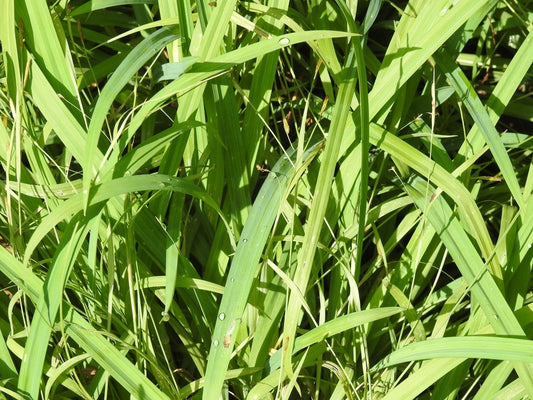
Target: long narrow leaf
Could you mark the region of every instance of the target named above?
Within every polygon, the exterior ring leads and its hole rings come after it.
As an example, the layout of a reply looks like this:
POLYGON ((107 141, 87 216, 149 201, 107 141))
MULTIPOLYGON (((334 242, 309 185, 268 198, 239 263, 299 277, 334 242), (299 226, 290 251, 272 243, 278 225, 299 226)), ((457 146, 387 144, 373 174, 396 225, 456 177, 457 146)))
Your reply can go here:
MULTIPOLYGON (((63 309, 65 314, 64 321, 68 322, 65 326, 65 333, 74 339, 128 391, 139 398, 147 397, 156 400, 164 400, 169 398, 158 389, 124 356, 103 336, 97 333, 91 325, 68 304, 64 302, 63 309)), ((2 247, 0 247, 0 270, 14 282, 35 302, 44 295, 43 284, 38 277, 33 274, 30 269, 25 267, 2 247)), ((35 377, 38 381, 41 377, 35 377)))
MULTIPOLYGON (((442 196, 438 196, 432 200, 427 195, 427 183, 418 178, 405 188, 409 194, 424 213, 446 246, 466 281, 471 286, 471 290, 484 312, 487 319, 497 334, 518 337, 525 337, 525 333, 511 310, 497 285, 492 278, 464 230, 460 225, 456 217, 442 196)), ((514 366, 528 391, 533 394, 533 367, 520 363, 515 363, 514 366)))
MULTIPOLYGON (((244 310, 257 269, 258 263, 272 226, 279 212, 288 185, 294 173, 293 160, 283 157, 275 166, 260 190, 241 234, 227 279, 222 299, 210 349, 203 396, 206 400, 218 397, 221 391, 227 367, 235 341, 236 333, 242 320, 244 310)), ((316 156, 316 146, 306 151, 305 158, 316 156)))

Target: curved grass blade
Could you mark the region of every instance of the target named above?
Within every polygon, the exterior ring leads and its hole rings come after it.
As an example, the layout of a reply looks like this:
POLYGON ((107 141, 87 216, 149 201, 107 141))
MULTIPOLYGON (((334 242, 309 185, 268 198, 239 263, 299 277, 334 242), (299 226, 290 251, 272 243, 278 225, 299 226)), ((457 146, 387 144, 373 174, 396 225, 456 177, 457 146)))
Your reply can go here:
MULTIPOLYGON (((309 347, 326 339, 350 329, 382 319, 388 318, 405 310, 403 308, 395 307, 385 307, 383 308, 365 310, 344 315, 324 323, 312 329, 296 338, 293 351, 294 354, 303 349, 309 347)), ((278 351, 269 359, 267 372, 269 373, 281 367, 281 351, 278 351)))
POLYGON ((44 292, 36 304, 36 311, 33 317, 21 364, 18 385, 19 390, 28 394, 33 400, 38 398, 39 388, 49 341, 63 299, 63 295, 68 278, 87 234, 94 220, 98 218, 99 212, 94 206, 87 214, 87 218, 83 218, 80 214, 69 223, 62 240, 55 254, 44 284, 44 292))
MULTIPOLYGON (((225 376, 235 341, 235 336, 233 332, 237 330, 240 323, 257 269, 260 258, 274 222, 278 214, 288 186, 294 174, 294 161, 283 156, 274 167, 264 183, 258 195, 242 231, 227 279, 223 297, 220 306, 209 354, 203 395, 203 399, 207 400, 218 398, 222 388, 225 376)), ((318 144, 304 152, 304 160, 315 156, 318 144)), ((296 157, 293 152, 292 158, 296 157)))
POLYGON ((370 115, 371 120, 385 108, 395 94, 397 89, 405 83, 435 51, 456 32, 460 29, 469 18, 480 9, 490 8, 495 4, 495 0, 474 2, 462 1, 455 2, 453 7, 447 9, 444 1, 434 2, 422 2, 418 14, 413 19, 411 4, 406 8, 388 48, 372 89, 369 95, 370 115))
MULTIPOLYGON (((207 281, 197 278, 181 277, 176 283, 176 287, 201 290, 219 294, 224 294, 224 287, 220 285, 207 281)), ((154 288, 158 288, 165 287, 166 283, 166 276, 152 276, 150 277, 142 278, 137 284, 136 289, 154 288)))
MULTIPOLYGON (((107 175, 112 173, 112 176, 116 178, 126 175, 133 175, 146 164, 147 164, 163 152, 164 149, 186 131, 203 125, 195 121, 188 121, 183 123, 179 123, 170 128, 163 131, 147 139, 130 151, 124 156, 114 165, 106 164, 102 171, 102 179, 105 181, 109 179, 107 175)), ((152 167, 156 167, 153 162, 152 167)))
MULTIPOLYGON (((293 280, 302 293, 305 293, 312 269, 315 255, 331 190, 331 185, 349 113, 356 82, 356 53, 351 47, 344 70, 340 73, 343 77, 339 87, 339 92, 337 97, 330 130, 325 148, 309 215, 305 230, 304 241, 302 245, 295 274, 293 280)), ((285 320, 283 336, 283 365, 286 374, 292 375, 292 366, 291 357, 294 344, 296 328, 298 323, 301 306, 300 299, 296 295, 290 294, 285 315, 285 320)))
MULTIPOLYGON (((308 31, 295 33, 279 36, 246 46, 221 55, 208 60, 200 61, 193 65, 190 70, 183 74, 176 80, 168 84, 144 104, 133 118, 124 141, 126 144, 149 115, 165 101, 177 93, 188 91, 204 82, 224 73, 234 66, 256 58, 267 53, 273 52, 290 45, 327 38, 335 38, 352 36, 352 34, 338 31, 308 31)), ((121 147, 114 150, 120 154, 123 150, 121 147)))
POLYGON ((424 362, 420 368, 410 375, 402 382, 387 393, 382 399, 385 400, 395 400, 399 399, 406 400, 411 400, 416 398, 425 390, 439 380, 448 373, 459 366, 465 359, 451 358, 443 358, 441 359, 435 359, 424 362))
MULTIPOLYGON (((433 199, 429 198, 427 194, 428 183, 417 176, 410 184, 405 186, 406 190, 425 215, 447 248, 465 280, 471 288, 471 292, 478 302, 487 319, 498 335, 512 336, 517 338, 525 337, 524 331, 506 301, 498 286, 489 273, 484 263, 479 256, 470 239, 446 201, 442 196, 437 196, 433 199)), ((533 367, 514 361, 513 365, 524 385, 530 394, 533 394, 533 367)))
POLYGON ((70 14, 71 17, 73 17, 89 13, 96 10, 124 5, 145 4, 153 4, 155 0, 91 0, 75 8, 70 14))
MULTIPOLYGON (((204 190, 189 181, 179 178, 172 177, 160 174, 154 175, 140 175, 121 177, 95 186, 91 189, 90 198, 93 205, 123 194, 151 190, 156 190, 173 191, 193 196, 203 201, 217 212, 228 229, 228 233, 231 231, 227 222, 221 211, 215 202, 206 194, 204 190)), ((61 207, 56 208, 45 217, 37 228, 28 242, 24 259, 24 264, 28 263, 31 255, 40 242, 49 231, 61 221, 83 209, 83 198, 80 192, 64 202, 61 207)), ((230 240, 233 244, 233 235, 231 235, 230 240)))
MULTIPOLYGON (((70 322, 64 325, 65 333, 74 339, 86 352, 127 390, 139 399, 146 398, 157 400, 168 400, 167 396, 162 393, 150 380, 109 342, 107 338, 101 335, 79 314, 67 303, 63 303, 64 322, 70 322)), ((36 304, 44 295, 43 282, 4 248, 0 245, 0 271, 10 279, 36 304)), ((36 380, 41 380, 39 375, 36 380)))
POLYGON ((482 215, 471 194, 457 179, 443 168, 428 157, 399 138, 380 127, 371 123, 370 130, 370 141, 374 145, 403 161, 409 166, 428 179, 454 199, 459 209, 460 216, 464 226, 475 239, 482 252, 483 257, 489 261, 489 267, 492 274, 499 279, 502 275, 501 271, 501 267, 495 257, 491 257, 493 250, 493 245, 482 215))
MULTIPOLYGON (((67 374, 78 364, 86 360, 90 357, 89 354, 85 353, 71 358, 60 365, 56 368, 52 368, 48 371, 49 377, 44 390, 44 398, 46 399, 51 397, 51 394, 53 394, 56 386, 58 386, 65 379, 67 374)), ((77 388, 77 395, 86 399, 90 399, 90 396, 83 388, 81 393, 79 388, 77 388)))
POLYGON ((100 137, 102 126, 110 107, 118 94, 131 78, 144 64, 169 43, 180 37, 168 27, 163 27, 146 38, 129 53, 112 75, 100 94, 95 106, 91 119, 87 135, 86 144, 86 154, 83 177, 84 209, 88 204, 89 189, 95 177, 103 166, 98 164, 98 142, 100 137))
POLYGON ((377 365, 374 368, 378 369, 383 368, 401 363, 428 359, 447 358, 459 358, 464 359, 468 358, 500 360, 503 361, 517 361, 525 363, 531 363, 533 368, 533 342, 526 338, 524 339, 504 337, 470 336, 463 337, 447 337, 416 342, 395 351, 389 355, 377 365))
MULTIPOLYGON (((243 138, 243 141, 249 169, 252 169, 255 161, 260 157, 263 150, 259 143, 262 130, 269 113, 270 101, 272 94, 272 87, 278 63, 279 51, 273 51, 257 58, 248 98, 249 102, 245 110, 243 125, 246 129, 246 134, 243 138)), ((263 16, 262 18, 267 24, 271 26, 270 33, 276 35, 282 33, 282 26, 283 22, 278 18, 274 18, 270 16, 263 16)), ((279 10, 286 10, 289 5, 289 0, 269 0, 267 4, 279 10)), ((249 4, 253 6, 256 4, 249 4)))
MULTIPOLYGON (((52 86, 36 62, 32 62, 29 83, 29 89, 32 95, 33 100, 55 132, 59 137, 66 148, 82 166, 85 163, 87 158, 85 153, 86 145, 86 132, 77 119, 63 102, 60 95, 52 86)), ((101 160, 102 154, 96 149, 98 156, 94 155, 92 158, 101 160)))
MULTIPOLYGON (((494 126, 516 92, 516 90, 524 79, 533 62, 533 31, 530 31, 528 35, 510 62, 486 103, 486 108, 491 122, 494 126)), ((467 155, 471 152, 474 154, 483 147, 483 136, 480 131, 480 126, 476 124, 472 128, 468 135, 466 140, 458 151, 458 155, 467 155)))
POLYGON ((478 126, 480 131, 488 145, 495 160, 500 169, 505 180, 512 194, 514 199, 520 207, 524 206, 523 196, 511 162, 504 145, 486 110, 480 100, 474 89, 464 74, 447 53, 444 49, 434 55, 437 64, 447 76, 449 82, 453 86, 468 110, 471 116, 478 126))
MULTIPOLYGON (((62 30, 61 25, 55 25, 46 1, 34 1, 32 2, 19 2, 15 3, 17 15, 23 24, 24 39, 39 67, 47 77, 47 81, 54 83, 54 92, 59 93, 73 106, 78 104, 79 97, 75 83, 75 76, 72 59, 70 59, 70 50, 64 48, 66 42, 62 30)), ((75 116, 79 123, 81 122, 79 114, 75 116)))

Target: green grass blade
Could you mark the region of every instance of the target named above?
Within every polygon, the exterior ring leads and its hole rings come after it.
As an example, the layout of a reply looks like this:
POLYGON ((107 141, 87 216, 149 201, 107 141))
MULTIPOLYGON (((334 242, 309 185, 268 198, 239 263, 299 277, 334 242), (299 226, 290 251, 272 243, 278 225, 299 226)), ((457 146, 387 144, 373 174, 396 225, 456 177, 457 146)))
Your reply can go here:
MULTIPOLYGON (((26 2, 16 3, 16 7, 17 15, 21 20, 23 24, 23 32, 24 38, 32 54, 40 68, 46 76, 48 81, 54 85, 54 91, 63 96, 74 108, 78 103, 78 95, 75 84, 75 77, 70 56, 70 52, 66 47, 64 35, 60 24, 54 23, 54 18, 51 14, 45 1, 26 2)), ((76 117, 80 117, 79 113, 76 117)))
MULTIPOLYGON (((111 180, 95 186, 91 189, 90 198, 93 205, 120 195, 142 191, 155 190, 173 191, 193 196, 203 201, 217 211, 230 232, 228 224, 217 205, 207 195, 204 190, 189 181, 183 179, 166 176, 161 174, 155 175, 142 175, 128 176, 111 180)), ((64 202, 61 206, 57 208, 45 217, 28 242, 25 257, 25 262, 28 262, 34 250, 47 233, 62 220, 68 216, 71 216, 83 209, 83 193, 79 193, 64 202)))
POLYGON ((102 9, 124 5, 143 4, 153 4, 155 0, 91 0, 75 8, 70 14, 71 17, 73 17, 89 13, 97 10, 102 9))
POLYGON ((392 155, 400 159, 423 176, 428 176, 429 180, 453 198, 458 206, 461 219, 465 221, 463 225, 476 240, 477 245, 481 248, 483 257, 488 260, 491 273, 498 278, 502 276, 501 271, 501 267, 495 258, 492 257, 493 245, 482 215, 473 198, 471 193, 452 175, 446 171, 439 165, 401 139, 385 131, 376 125, 372 124, 370 128, 370 139, 371 143, 392 155))
MULTIPOLYGON (((491 121, 494 125, 504 112, 516 91, 533 63, 533 30, 528 35, 505 70, 503 74, 490 97, 487 101, 486 107, 491 121)), ((480 131, 480 127, 476 124, 469 133, 465 142, 458 151, 459 154, 468 156, 474 154, 481 149, 485 141, 483 136, 480 131)))
MULTIPOLYGON (((84 165, 86 158, 85 151, 86 147, 86 132, 77 119, 63 102, 60 93, 56 92, 37 64, 32 62, 29 84, 29 88, 35 103, 53 129, 67 149, 76 159, 80 164, 84 165)), ((98 162, 103 155, 99 154, 98 162)))
MULTIPOLYGON (((191 43, 190 51, 191 55, 199 57, 204 60, 210 60, 220 53, 220 49, 222 45, 224 36, 229 27, 229 23, 231 16, 235 9, 237 2, 236 0, 230 0, 218 3, 217 3, 210 17, 206 28, 202 35, 194 37, 191 43)), ((205 2, 201 0, 201 6, 205 4, 205 2)))
POLYGON ((507 362, 502 362, 497 367, 492 370, 483 384, 477 392, 473 400, 482 400, 490 397, 494 395, 497 391, 501 389, 504 385, 513 371, 511 363, 507 362))
POLYGON ((405 21, 406 28, 397 30, 391 41, 372 90, 369 95, 370 113, 371 120, 382 111, 395 93, 413 74, 434 53, 475 13, 481 8, 485 8, 496 2, 492 0, 473 3, 464 0, 455 3, 449 10, 446 5, 447 1, 431 2, 423 2, 419 13, 413 18, 414 11, 412 6, 408 6, 399 24, 405 21))
POLYGON ((465 337, 447 337, 416 342, 396 350, 379 363, 375 368, 381 368, 405 362, 442 358, 458 358, 463 359, 467 358, 500 360, 503 361, 516 361, 533 364, 533 343, 528 339, 523 339, 504 337, 469 336, 465 337))
MULTIPOLYGON (((467 235, 443 197, 439 195, 431 201, 427 196, 427 183, 418 177, 410 185, 406 186, 406 190, 426 216, 446 246, 465 280, 469 284, 472 293, 479 303, 487 319, 497 334, 518 337, 525 336, 524 332, 495 282, 492 278, 467 235)), ((513 363, 528 392, 533 393, 533 369, 523 363, 513 363)))
MULTIPOLYGON (((244 310, 257 269, 259 261, 272 226, 279 212, 287 188, 294 173, 293 160, 284 157, 275 165, 261 189, 258 195, 242 231, 226 282, 225 289, 221 302, 209 354, 203 396, 206 400, 218 397, 221 391, 227 366, 229 362, 235 341, 235 334, 242 320, 244 310)), ((315 156, 313 147, 304 154, 305 158, 315 156)))
MULTIPOLYGON (((170 83, 157 93, 143 105, 137 113, 132 119, 125 142, 126 144, 142 124, 145 119, 166 100, 178 93, 188 91, 204 82, 224 73, 234 66, 256 58, 267 53, 273 52, 290 45, 327 38, 335 38, 353 36, 347 32, 334 31, 308 31, 283 35, 242 47, 232 51, 202 62, 198 61, 189 71, 179 77, 177 80, 170 83)), ((187 118, 180 118, 181 123, 187 120, 193 113, 189 113, 187 118)), ((120 153, 124 150, 120 148, 116 150, 120 153)), ((185 105, 190 105, 186 101, 185 105)))
MULTIPOLYGON (((158 389, 124 356, 103 336, 97 333, 92 326, 67 303, 63 303, 65 329, 65 333, 75 339, 84 349, 92 357, 114 377, 125 389, 139 398, 145 398, 165 400, 169 399, 158 389)), ((0 246, 0 270, 15 283, 35 302, 44 296, 43 284, 41 280, 15 258, 4 248, 0 246)), ((40 381, 40 376, 35 379, 40 381)))
POLYGON ((520 400, 528 397, 527 392, 522 384, 519 379, 515 379, 515 380, 507 385, 495 394, 493 398, 495 400, 520 400))
MULTIPOLYGON (((347 314, 326 322, 297 337, 294 344, 293 355, 303 349, 325 340, 333 336, 350 329, 382 319, 387 318, 404 311, 404 308, 393 307, 387 307, 378 309, 369 309, 357 312, 347 314)), ((281 365, 281 350, 278 350, 268 361, 268 372, 276 371, 281 365)))
POLYGON ((4 337, 2 333, 0 333, 0 368, 2 372, 2 379, 6 379, 13 380, 14 383, 17 378, 18 372, 14 364, 9 351, 4 337))
MULTIPOLYGON (((70 359, 62 364, 56 368, 52 368, 48 371, 49 379, 47 383, 44 390, 44 398, 50 398, 51 393, 53 393, 54 387, 59 385, 62 380, 69 379, 65 377, 76 365, 88 359, 90 355, 86 354, 81 354, 70 359)), ((76 394, 81 397, 87 399, 91 396, 87 393, 82 393, 78 390, 76 394)))
POLYGON ((86 157, 84 165, 83 188, 85 195, 85 202, 87 207, 89 189, 95 177, 103 166, 98 164, 98 142, 101 135, 101 131, 109 109, 118 94, 131 78, 139 69, 167 44, 178 38, 177 34, 173 32, 170 28, 164 27, 150 35, 134 48, 126 57, 113 74, 103 89, 96 103, 91 119, 86 141, 86 157))
POLYGON ((234 217, 234 223, 235 231, 240 231, 246 220, 251 207, 251 198, 249 177, 251 172, 248 168, 246 157, 246 149, 242 147, 242 138, 241 127, 239 123, 237 100, 230 80, 225 77, 221 77, 212 83, 213 98, 217 115, 224 115, 229 119, 225 120, 219 119, 219 130, 221 138, 228 150, 224 152, 225 158, 225 170, 226 189, 228 193, 228 198, 230 214, 234 217))
POLYGON ((361 157, 361 173, 359 197, 358 202, 359 206, 358 211, 358 227, 356 257, 355 263, 357 274, 358 275, 361 268, 361 264, 363 255, 363 246, 366 224, 369 165, 370 138, 369 137, 369 110, 368 91, 366 67, 363 51, 363 41, 356 37, 355 39, 355 50, 357 62, 357 68, 359 87, 359 124, 358 124, 360 135, 361 157))
POLYGON ((415 399, 428 388, 444 376, 462 363, 464 359, 445 358, 439 359, 430 360, 422 364, 422 366, 408 377, 402 382, 387 393, 383 398, 383 400, 394 400, 398 399, 407 400, 415 399))
POLYGON ((490 149, 495 160, 498 165, 515 201, 522 207, 524 204, 522 193, 511 162, 501 139, 488 114, 472 86, 464 74, 449 57, 445 51, 441 51, 434 56, 438 66, 444 71, 451 85, 453 85, 457 93, 465 104, 473 119, 479 127, 482 134, 490 149))
MULTIPOLYGON (((300 251, 301 255, 298 260, 298 266, 293 280, 302 293, 305 293, 313 266, 318 240, 322 227, 331 188, 331 183, 338 158, 343 135, 349 113, 356 82, 356 73, 355 66, 356 62, 355 51, 351 49, 344 69, 341 73, 343 78, 339 87, 332 124, 326 143, 312 204, 305 231, 304 242, 300 251)), ((291 356, 295 338, 296 329, 300 313, 301 306, 298 296, 290 295, 286 311, 283 338, 284 342, 284 363, 285 373, 291 374, 291 356)))
POLYGON ((435 196, 432 201, 427 196, 433 196, 434 190, 427 191, 427 183, 417 177, 406 189, 417 205, 425 214, 432 225, 441 238, 460 269, 465 280, 471 287, 472 292, 476 296, 488 319, 498 334, 517 335, 523 335, 522 328, 507 305, 503 296, 485 266, 472 243, 468 238, 464 229, 442 196, 435 196))
MULTIPOLYGON (((260 135, 265 123, 268 119, 270 101, 272 93, 272 85, 274 81, 276 69, 278 64, 279 52, 275 51, 259 57, 256 63, 250 89, 250 93, 248 97, 249 103, 245 111, 243 123, 246 133, 243 139, 249 168, 252 170, 258 156, 260 160, 263 150, 259 148, 260 142, 260 135)), ((263 17, 265 23, 272 27, 270 33, 278 37, 282 32, 281 28, 282 26, 280 19, 271 17, 267 15, 263 17)), ((268 0, 268 6, 274 7, 278 10, 286 10, 289 5, 289 1, 285 0, 268 0)))
POLYGON ((75 218, 69 225, 65 232, 65 238, 60 245, 48 273, 44 286, 44 294, 40 297, 36 307, 36 313, 33 318, 20 369, 20 374, 18 384, 18 389, 32 398, 38 398, 40 378, 43 374, 44 362, 51 333, 56 322, 56 318, 63 299, 63 294, 70 272, 89 229, 90 223, 97 215, 91 215, 87 222, 80 225, 80 218, 75 218))
POLYGON ((164 316, 167 316, 174 300, 174 295, 178 273, 179 257, 180 249, 179 249, 181 230, 181 214, 183 213, 184 201, 184 196, 174 194, 170 201, 169 208, 169 222, 167 227, 167 231, 165 269, 166 284, 165 285, 165 301, 164 316))
POLYGON ((151 168, 159 166, 152 161, 157 158, 169 144, 176 140, 180 136, 186 131, 203 125, 198 122, 192 121, 190 122, 180 123, 155 135, 144 141, 117 161, 116 164, 111 163, 107 163, 102 170, 102 181, 109 180, 111 175, 116 178, 137 173, 142 167, 148 164, 151 168))
POLYGON ((15 3, 7 0, 1 0, 0 5, 3 11, 0 22, 0 40, 2 44, 2 55, 7 82, 7 89, 11 98, 15 100, 17 96, 17 92, 20 92, 22 86, 21 81, 22 78, 21 73, 20 58, 17 42, 15 22, 15 3))
MULTIPOLYGON (((176 283, 176 287, 185 288, 192 288, 212 292, 212 293, 223 294, 224 292, 224 287, 220 285, 215 284, 211 282, 196 278, 179 277, 181 278, 176 283)), ((164 276, 150 276, 152 277, 143 278, 138 284, 138 289, 154 288, 158 288, 165 287, 167 278, 164 276)))

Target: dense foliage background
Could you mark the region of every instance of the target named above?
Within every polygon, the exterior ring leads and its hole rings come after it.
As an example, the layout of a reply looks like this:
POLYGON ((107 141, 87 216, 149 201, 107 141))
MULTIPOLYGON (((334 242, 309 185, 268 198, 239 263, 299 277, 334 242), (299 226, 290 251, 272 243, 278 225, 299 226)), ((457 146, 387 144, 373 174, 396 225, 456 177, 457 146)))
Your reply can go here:
POLYGON ((533 98, 533 2, 529 0, 415 0, 409 1, 289 0, 94 0, 22 1, 0 0, 0 175, 0 287, 0 398, 7 399, 382 399, 517 399, 533 397, 533 314, 531 274, 533 263, 533 98))

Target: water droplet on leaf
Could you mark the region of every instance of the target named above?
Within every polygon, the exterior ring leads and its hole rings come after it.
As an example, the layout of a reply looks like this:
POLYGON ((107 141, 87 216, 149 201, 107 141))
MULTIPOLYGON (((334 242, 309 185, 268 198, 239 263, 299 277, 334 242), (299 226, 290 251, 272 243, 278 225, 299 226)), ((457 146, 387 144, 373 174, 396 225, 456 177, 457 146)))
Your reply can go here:
POLYGON ((288 46, 290 44, 290 40, 286 37, 282 37, 279 41, 279 44, 283 46, 288 46))

